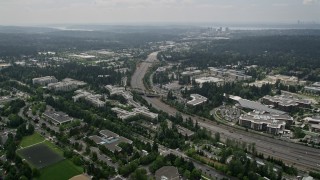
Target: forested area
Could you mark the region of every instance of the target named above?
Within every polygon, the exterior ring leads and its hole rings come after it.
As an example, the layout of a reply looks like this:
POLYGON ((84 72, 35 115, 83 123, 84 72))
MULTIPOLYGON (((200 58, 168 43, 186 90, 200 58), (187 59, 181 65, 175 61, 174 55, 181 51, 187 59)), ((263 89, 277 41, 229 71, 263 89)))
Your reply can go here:
POLYGON ((117 50, 127 48, 145 47, 148 42, 153 42, 171 40, 177 37, 177 32, 163 31, 163 32, 150 29, 149 31, 129 31, 121 32, 124 30, 118 30, 108 31, 104 30, 98 31, 68 31, 46 28, 16 28, 18 27, 6 28, 2 27, 0 30, 0 56, 15 56, 19 57, 22 55, 34 55, 41 51, 58 51, 77 50, 79 51, 86 50, 108 49, 117 50))
POLYGON ((272 68, 285 66, 287 68, 283 72, 289 73, 289 69, 293 71, 298 70, 306 71, 310 68, 314 69, 320 67, 319 63, 320 51, 320 35, 273 35, 267 36, 263 35, 257 36, 248 36, 250 35, 236 38, 220 40, 207 41, 195 43, 194 44, 189 51, 173 51, 169 50, 165 52, 162 52, 162 55, 170 54, 171 58, 170 59, 163 56, 166 60, 173 61, 183 60, 188 59, 182 63, 186 66, 196 66, 202 68, 212 66, 235 65, 239 62, 243 65, 250 65, 254 64, 260 66, 272 68))

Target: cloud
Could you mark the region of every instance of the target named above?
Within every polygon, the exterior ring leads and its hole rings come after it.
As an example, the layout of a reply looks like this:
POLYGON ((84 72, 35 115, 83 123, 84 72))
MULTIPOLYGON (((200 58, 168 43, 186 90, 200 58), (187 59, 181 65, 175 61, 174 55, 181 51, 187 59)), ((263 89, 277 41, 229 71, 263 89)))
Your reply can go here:
POLYGON ((306 5, 313 5, 318 3, 320 1, 318 0, 303 0, 303 4, 306 5))

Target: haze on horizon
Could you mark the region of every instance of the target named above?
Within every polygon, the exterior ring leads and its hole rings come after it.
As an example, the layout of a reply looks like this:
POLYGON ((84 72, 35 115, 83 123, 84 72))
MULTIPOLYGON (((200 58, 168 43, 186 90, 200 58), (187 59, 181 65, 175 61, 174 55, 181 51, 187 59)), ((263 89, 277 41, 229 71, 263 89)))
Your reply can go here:
POLYGON ((215 22, 238 23, 297 23, 298 21, 308 23, 320 23, 320 0, 0 0, 0 25, 22 25, 78 23, 82 24, 105 23, 145 23, 150 22, 154 23, 165 22, 178 22, 182 23, 195 22, 215 22))

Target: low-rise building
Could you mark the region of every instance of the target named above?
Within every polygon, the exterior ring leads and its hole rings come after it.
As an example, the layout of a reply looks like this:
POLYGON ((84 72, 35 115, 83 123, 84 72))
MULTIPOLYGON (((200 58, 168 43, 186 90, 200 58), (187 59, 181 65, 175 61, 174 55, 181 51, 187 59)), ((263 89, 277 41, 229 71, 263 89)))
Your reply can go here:
POLYGON ((320 133, 320 124, 311 124, 311 128, 310 126, 312 132, 320 133))
POLYGON ((125 90, 125 88, 123 87, 114 86, 110 85, 106 85, 105 87, 110 93, 110 95, 118 94, 122 94, 125 90))
POLYGON ((320 82, 316 82, 314 83, 310 86, 305 86, 304 89, 306 92, 315 93, 320 93, 320 82))
POLYGON ((313 117, 308 117, 304 118, 304 121, 310 124, 320 124, 320 116, 315 116, 313 117))
POLYGON ((200 77, 202 78, 197 78, 196 77, 195 82, 199 84, 199 85, 201 88, 203 84, 206 83, 217 83, 215 84, 220 85, 224 83, 224 80, 219 78, 213 77, 200 77))
POLYGON ((292 124, 293 120, 292 116, 286 115, 282 115, 266 113, 264 112, 255 111, 245 114, 241 115, 239 119, 239 125, 248 128, 253 129, 258 131, 262 131, 273 134, 277 135, 280 134, 284 134, 286 124, 292 124))
POLYGON ((184 136, 190 137, 190 136, 194 135, 194 132, 190 130, 179 125, 175 126, 177 127, 178 132, 184 136))
POLYGON ((143 106, 144 107, 136 108, 135 108, 132 110, 138 114, 145 116, 152 119, 156 119, 158 118, 158 114, 154 113, 149 111, 149 109, 143 106))
POLYGON ((200 70, 195 70, 191 71, 185 71, 180 74, 183 76, 191 76, 200 74, 203 72, 200 70))
POLYGON ((53 76, 44 76, 46 77, 33 78, 32 81, 34 85, 38 84, 44 86, 51 83, 55 83, 59 81, 53 76))
POLYGON ((48 88, 49 90, 60 91, 70 91, 74 90, 79 87, 82 86, 86 85, 86 83, 82 81, 75 80, 70 78, 66 78, 64 79, 60 82, 52 83, 48 84, 48 88))
POLYGON ((285 111, 290 112, 298 108, 310 108, 311 106, 311 101, 302 99, 299 99, 292 96, 282 95, 271 96, 267 95, 262 98, 262 101, 264 104, 271 105, 278 109, 285 111))
POLYGON ((132 117, 136 116, 136 113, 134 112, 130 112, 126 110, 116 107, 115 107, 110 110, 115 111, 113 112, 117 113, 117 117, 123 120, 125 120, 132 117))
POLYGON ((252 79, 252 76, 247 75, 242 71, 235 70, 231 69, 224 69, 212 67, 208 67, 209 70, 212 75, 220 77, 228 77, 233 81, 239 81, 248 80, 252 79))
POLYGON ((187 104, 192 106, 196 106, 201 104, 207 101, 207 98, 198 94, 192 94, 189 96, 193 99, 189 101, 188 100, 187 104))
POLYGON ((119 108, 115 107, 111 110, 117 113, 117 117, 123 120, 139 115, 141 115, 152 119, 156 119, 158 118, 158 114, 150 112, 147 107, 141 107, 135 108, 131 111, 129 111, 119 108))
POLYGON ((270 75, 266 77, 266 81, 267 80, 273 84, 274 84, 278 81, 280 81, 280 83, 287 85, 303 85, 307 82, 303 81, 299 81, 299 79, 298 78, 294 76, 289 76, 283 75, 277 74, 279 75, 274 75, 272 76, 270 75))
POLYGON ((177 168, 173 166, 165 166, 161 168, 156 171, 155 174, 156 180, 179 180, 180 178, 180 176, 177 168))
POLYGON ((46 119, 51 121, 53 124, 58 125, 59 125, 73 121, 73 118, 66 114, 67 113, 62 112, 58 112, 53 109, 54 108, 49 107, 48 106, 46 110, 43 114, 43 115, 46 119))
POLYGON ((78 90, 74 92, 78 95, 76 95, 72 97, 74 101, 75 102, 76 102, 80 99, 84 99, 85 100, 91 104, 96 107, 104 107, 106 103, 106 102, 101 100, 103 97, 104 96, 99 94, 95 94, 82 90, 78 90))
POLYGON ((4 69, 11 66, 11 64, 5 63, 0 63, 0 70, 4 69))
POLYGON ((112 152, 114 152, 118 151, 118 152, 122 150, 122 148, 117 145, 122 142, 130 144, 132 144, 132 141, 117 134, 111 131, 107 130, 102 130, 99 132, 100 136, 94 135, 89 137, 89 139, 90 139, 96 143, 96 144, 105 146, 106 148, 112 152))

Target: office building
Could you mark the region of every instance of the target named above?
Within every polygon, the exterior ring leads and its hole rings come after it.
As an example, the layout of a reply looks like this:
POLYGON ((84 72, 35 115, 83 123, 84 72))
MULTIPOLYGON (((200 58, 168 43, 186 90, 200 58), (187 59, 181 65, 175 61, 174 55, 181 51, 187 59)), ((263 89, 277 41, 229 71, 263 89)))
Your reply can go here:
POLYGON ((59 81, 53 76, 44 76, 46 77, 33 78, 32 81, 34 85, 38 85, 36 84, 44 86, 51 83, 55 83, 59 81))
POLYGON ((285 128, 286 124, 292 124, 293 120, 292 116, 286 115, 272 114, 263 112, 255 111, 245 114, 241 115, 239 119, 239 125, 248 128, 253 129, 259 131, 263 131, 268 133, 277 135, 280 134, 284 134, 285 132, 285 128))
POLYGON ((196 106, 201 104, 207 101, 207 98, 198 94, 192 94, 189 96, 193 99, 187 102, 187 104, 191 106, 196 106))
POLYGON ((297 109, 298 108, 310 108, 311 106, 311 101, 307 100, 299 99, 292 96, 285 95, 281 95, 271 96, 267 95, 262 98, 262 101, 264 104, 271 105, 280 110, 286 111, 287 112, 291 112, 297 109))

